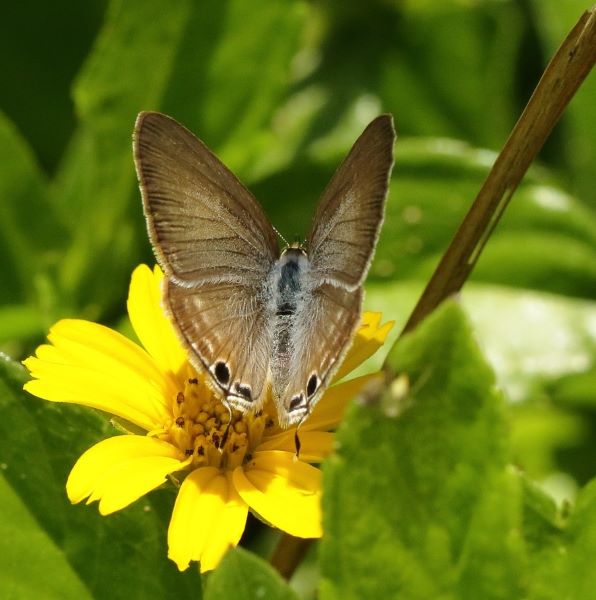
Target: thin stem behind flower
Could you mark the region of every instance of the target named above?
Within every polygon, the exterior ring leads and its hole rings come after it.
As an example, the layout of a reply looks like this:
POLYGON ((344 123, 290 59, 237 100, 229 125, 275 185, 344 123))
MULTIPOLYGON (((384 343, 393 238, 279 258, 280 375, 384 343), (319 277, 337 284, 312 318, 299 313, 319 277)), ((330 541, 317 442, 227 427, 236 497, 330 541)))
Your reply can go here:
MULTIPOLYGON (((478 194, 426 287, 400 335, 410 331, 446 299, 461 289, 471 273, 487 241, 530 165, 546 141, 567 105, 591 70, 596 60, 596 6, 584 13, 564 41, 548 65, 528 103, 496 160, 478 194)), ((300 539, 284 534, 281 538, 270 562, 286 580, 290 578, 303 558, 312 540, 300 539)), ((388 379, 393 378, 389 366, 385 364, 385 371, 388 379)))

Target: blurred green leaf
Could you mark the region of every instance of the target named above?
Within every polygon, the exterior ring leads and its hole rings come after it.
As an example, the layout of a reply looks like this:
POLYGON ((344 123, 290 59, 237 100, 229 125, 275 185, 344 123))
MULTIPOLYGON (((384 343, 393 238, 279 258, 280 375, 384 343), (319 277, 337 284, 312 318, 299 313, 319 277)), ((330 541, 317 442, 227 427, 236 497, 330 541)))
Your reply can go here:
POLYGON ((495 235, 479 260, 473 276, 474 281, 491 281, 506 285, 545 291, 579 297, 592 298, 596 285, 596 245, 585 243, 557 233, 535 233, 530 230, 517 233, 501 232, 495 235))
POLYGON ((267 148, 270 141, 270 128, 275 111, 286 96, 292 80, 292 60, 297 50, 308 7, 300 2, 288 3, 273 3, 259 0, 249 3, 239 0, 233 0, 223 3, 217 0, 210 0, 196 6, 189 17, 163 106, 166 112, 173 115, 201 137, 235 173, 242 176, 267 148))
POLYGON ((3 558, 0 564, 0 588, 4 598, 28 600, 35 597, 51 599, 86 599, 92 597, 68 562, 64 554, 54 543, 29 512, 26 506, 2 476, 0 480, 0 499, 3 515, 0 521, 0 551, 3 558))
POLYGON ((22 304, 14 305, 0 305, 0 344, 6 342, 13 340, 22 340, 27 338, 41 335, 48 324, 42 319, 38 310, 28 305, 22 304))
POLYGON ((55 250, 60 247, 60 240, 64 231, 57 219, 48 200, 45 180, 28 146, 14 126, 4 115, 0 113, 0 162, 2 169, 0 176, 0 248, 3 262, 0 272, 0 302, 34 301, 35 297, 35 279, 56 259, 55 250))
MULTIPOLYGON (((17 575, 22 575, 16 592, 23 598, 33 598, 41 580, 54 573, 49 569, 58 568, 55 582, 47 593, 62 591, 63 597, 75 596, 83 585, 91 598, 159 597, 164 598, 200 598, 200 579, 197 571, 190 570, 181 574, 167 558, 166 535, 168 521, 174 498, 170 490, 157 491, 117 514, 101 518, 95 506, 71 506, 66 497, 65 485, 69 470, 82 452, 108 434, 107 421, 91 410, 51 403, 32 398, 21 389, 26 376, 20 366, 5 359, 0 362, 0 409, 4 417, 0 422, 0 453, 2 465, 4 503, 16 514, 25 513, 29 516, 22 529, 11 530, 10 544, 29 556, 16 573, 7 571, 15 566, 12 560, 0 560, 0 580, 9 582, 17 575)), ((11 526, 9 522, 1 526, 6 530, 11 526)))
POLYGON ((596 411, 596 367, 592 366, 590 370, 583 372, 570 374, 560 378, 552 383, 549 387, 549 391, 556 399, 558 404, 563 406, 572 407, 589 408, 596 411))
POLYGON ((34 0, 23 0, 6 5, 0 25, 0 71, 3 75, 3 83, 0 95, 0 109, 7 114, 31 146, 46 172, 53 171, 74 128, 75 120, 70 93, 70 83, 88 53, 103 16, 107 0, 87 0, 83 3, 74 3, 70 0, 54 0, 51 4, 34 0))
MULTIPOLYGON (((423 140, 398 140, 396 147, 396 164, 392 180, 386 218, 370 275, 376 280, 413 277, 428 279, 458 227, 482 183, 495 156, 485 150, 472 148, 452 140, 427 139, 423 140)), ((592 297, 596 284, 596 215, 571 196, 549 183, 543 171, 534 169, 516 192, 504 217, 484 250, 473 275, 473 279, 588 297, 592 297)))
MULTIPOLYGON (((596 78, 592 76, 587 78, 565 112, 558 132, 561 138, 560 149, 572 192, 576 193, 592 206, 596 206, 594 191, 596 184, 596 175, 593 167, 596 162, 596 146, 594 142, 594 124, 596 120, 596 78)), ((545 59, 555 52, 569 31, 579 19, 582 13, 590 8, 591 3, 584 0, 532 0, 531 4, 535 21, 536 33, 544 44, 545 59)))
MULTIPOLYGON (((543 483, 548 483, 549 477, 561 475, 562 468, 560 454, 586 444, 590 438, 590 431, 588 425, 580 415, 558 408, 545 397, 532 402, 531 400, 511 407, 511 440, 514 462, 522 468, 527 475, 543 483)), ((576 484, 569 489, 559 491, 556 496, 569 498, 574 495, 576 484)), ((587 465, 592 475, 596 472, 594 465, 587 465)))
POLYGON ((378 97, 384 108, 397 116, 398 129, 402 134, 437 135, 470 139, 476 144, 497 147, 502 143, 514 118, 518 101, 514 93, 515 69, 523 31, 523 14, 517 2, 481 3, 472 5, 453 0, 439 3, 401 2, 338 3, 324 2, 321 18, 324 26, 318 29, 325 34, 317 47, 320 63, 306 81, 324 86, 330 90, 329 101, 317 124, 326 129, 360 96, 378 97), (491 119, 485 118, 489 105, 491 119))
MULTIPOLYGON (((462 302, 474 324, 476 334, 496 373, 499 382, 513 401, 520 402, 541 394, 545 388, 556 390, 558 379, 588 373, 593 362, 596 333, 593 326, 596 316, 596 303, 556 295, 478 283, 468 283, 462 292, 462 302)), ((414 281, 388 284, 367 283, 365 307, 369 310, 383 311, 383 319, 398 321, 389 340, 395 338, 422 291, 423 283, 414 281)), ((370 364, 378 369, 382 359, 379 355, 370 364)), ((594 398, 594 388, 584 388, 584 392, 594 398)))
MULTIPOLYGON (((58 175, 58 180, 63 187, 56 188, 54 196, 72 230, 74 240, 62 265, 61 285, 75 306, 93 302, 96 306, 94 312, 111 301, 119 285, 124 286, 132 259, 138 252, 135 246, 132 225, 127 215, 135 181, 131 149, 131 134, 138 111, 157 107, 164 94, 192 3, 185 1, 166 6, 162 2, 153 1, 112 2, 99 38, 74 87, 74 100, 81 122, 58 175), (105 282, 112 280, 116 285, 105 286, 105 282)), ((140 201, 135 205, 136 223, 141 223, 140 201)))
POLYGON ((239 600, 279 599, 288 600, 297 599, 296 595, 287 585, 276 571, 261 559, 241 548, 234 548, 227 553, 218 567, 208 578, 205 594, 206 600, 234 599, 239 600))

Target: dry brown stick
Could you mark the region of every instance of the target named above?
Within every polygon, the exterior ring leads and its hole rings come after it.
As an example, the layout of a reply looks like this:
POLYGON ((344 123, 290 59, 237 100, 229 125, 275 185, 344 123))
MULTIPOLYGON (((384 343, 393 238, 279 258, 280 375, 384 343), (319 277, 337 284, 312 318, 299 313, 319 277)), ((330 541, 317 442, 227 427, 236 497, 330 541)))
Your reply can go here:
MULTIPOLYGON (((507 205, 513 193, 569 102, 592 68, 596 59, 596 6, 584 13, 548 65, 530 100, 489 173, 472 206, 463 221, 403 329, 402 334, 411 330, 444 300, 461 289, 471 272, 487 240, 507 205)), ((312 540, 298 539, 284 533, 274 552, 270 562, 286 580, 290 578, 303 558, 312 540)))
POLYGON ((313 541, 312 539, 307 539, 297 538, 285 533, 284 533, 280 539, 270 559, 270 564, 286 579, 290 579, 297 567, 302 561, 313 541))
POLYGON ((486 242, 509 202, 514 191, 551 132, 565 108, 592 68, 596 59, 596 6, 584 13, 548 65, 525 109, 496 160, 477 196, 436 269, 403 329, 402 334, 411 330, 437 307, 444 300, 460 290, 470 274, 486 242))

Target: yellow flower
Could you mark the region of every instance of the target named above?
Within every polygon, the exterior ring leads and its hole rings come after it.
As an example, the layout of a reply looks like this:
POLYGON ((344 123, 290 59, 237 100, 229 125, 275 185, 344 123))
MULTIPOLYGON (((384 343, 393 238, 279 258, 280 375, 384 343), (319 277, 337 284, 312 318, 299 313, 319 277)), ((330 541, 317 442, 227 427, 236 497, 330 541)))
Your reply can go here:
MULTIPOLYGON (((179 487, 168 532, 169 556, 182 571, 193 561, 200 561, 201 571, 213 570, 227 549, 237 544, 243 532, 249 508, 268 523, 296 537, 320 537, 322 533, 320 509, 321 471, 310 463, 319 463, 332 449, 333 430, 339 423, 346 405, 375 374, 362 376, 330 387, 300 430, 301 453, 298 460, 295 455, 294 428, 285 431, 278 426, 273 405, 267 405, 260 415, 243 415, 236 411, 231 414, 206 384, 204 376, 194 370, 161 307, 161 271, 141 265, 132 273, 127 309, 134 329, 144 349, 114 330, 83 320, 61 320, 50 329, 49 344, 41 345, 33 356, 23 362, 35 378, 25 384, 26 391, 49 401, 74 403, 105 411, 124 423, 129 435, 119 435, 97 443, 83 454, 72 469, 65 488, 72 503, 99 501, 99 513, 106 515, 123 508, 169 479, 179 487)), ((380 324, 380 314, 366 312, 352 347, 335 380, 341 378, 381 347, 393 323, 380 324)))

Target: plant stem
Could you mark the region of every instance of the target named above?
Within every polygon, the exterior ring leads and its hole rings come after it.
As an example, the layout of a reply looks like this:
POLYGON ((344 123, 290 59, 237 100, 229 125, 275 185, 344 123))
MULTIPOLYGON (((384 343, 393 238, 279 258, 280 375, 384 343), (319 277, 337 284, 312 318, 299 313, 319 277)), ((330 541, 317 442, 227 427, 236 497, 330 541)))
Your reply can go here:
POLYGON ((596 6, 584 13, 564 41, 548 65, 522 114, 501 151, 469 210, 416 305, 401 334, 410 331, 436 308, 443 301, 461 289, 471 273, 485 244, 503 213, 519 183, 556 124, 565 108, 591 70, 596 59, 596 6))
MULTIPOLYGON (((468 212, 425 289, 400 335, 413 329, 443 301, 460 290, 469 276, 485 244, 508 204, 514 191, 551 132, 565 108, 591 70, 596 60, 596 6, 584 13, 562 44, 548 65, 526 107, 511 133, 468 212)), ((298 539, 284 533, 276 548, 270 563, 288 580, 303 558, 313 540, 298 539)))
POLYGON ((307 539, 297 538, 285 533, 284 533, 280 539, 276 547, 270 560, 270 564, 286 579, 290 579, 296 568, 302 561, 313 541, 312 539, 307 539))

